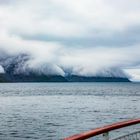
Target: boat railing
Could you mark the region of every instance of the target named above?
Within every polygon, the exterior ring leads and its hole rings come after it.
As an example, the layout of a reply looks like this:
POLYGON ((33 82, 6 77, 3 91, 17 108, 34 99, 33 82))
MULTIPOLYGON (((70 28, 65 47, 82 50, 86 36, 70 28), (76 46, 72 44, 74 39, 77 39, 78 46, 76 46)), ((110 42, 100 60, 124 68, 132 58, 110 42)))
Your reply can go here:
POLYGON ((126 135, 121 136, 111 140, 140 140, 140 131, 135 131, 137 132, 130 133, 126 135))
MULTIPOLYGON (((132 119, 134 120, 129 120, 121 122, 116 123, 109 125, 98 128, 91 130, 89 130, 89 131, 78 134, 65 138, 63 139, 66 140, 83 140, 88 139, 92 137, 94 137, 98 135, 102 135, 103 136, 102 140, 110 140, 109 135, 110 131, 116 130, 122 128, 127 127, 133 125, 140 124, 140 119, 132 119)), ((136 132, 130 133, 126 135, 118 137, 112 140, 140 140, 140 131, 138 131, 136 132)))

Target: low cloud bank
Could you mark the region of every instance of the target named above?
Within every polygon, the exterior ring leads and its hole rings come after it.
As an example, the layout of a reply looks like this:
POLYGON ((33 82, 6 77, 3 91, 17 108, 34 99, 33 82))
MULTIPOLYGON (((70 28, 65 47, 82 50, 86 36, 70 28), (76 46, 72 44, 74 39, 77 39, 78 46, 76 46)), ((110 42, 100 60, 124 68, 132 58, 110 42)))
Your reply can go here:
POLYGON ((121 77, 125 77, 129 76, 122 70, 124 69, 137 66, 140 62, 140 58, 138 50, 140 49, 140 46, 133 46, 120 48, 112 47, 113 48, 107 47, 93 47, 95 48, 87 47, 72 47, 70 48, 64 45, 57 42, 51 42, 24 40, 20 38, 14 37, 8 37, 2 40, 4 41, 0 43, 0 64, 5 70, 12 64, 16 65, 13 72, 16 74, 23 73, 27 74, 31 71, 38 74, 55 75, 60 75, 64 76, 68 74, 72 74, 86 76, 98 76, 121 77), (13 46, 11 50, 11 46, 13 46))

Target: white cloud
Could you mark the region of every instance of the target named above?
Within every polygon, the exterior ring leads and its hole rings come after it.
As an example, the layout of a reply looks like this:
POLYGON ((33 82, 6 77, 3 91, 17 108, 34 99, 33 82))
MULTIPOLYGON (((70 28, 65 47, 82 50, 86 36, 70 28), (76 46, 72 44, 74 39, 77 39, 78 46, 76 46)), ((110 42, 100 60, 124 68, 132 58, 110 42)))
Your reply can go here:
POLYGON ((118 1, 106 0, 76 0, 78 1, 73 0, 69 1, 61 0, 26 0, 24 1, 17 1, 16 3, 5 6, 1 5, 0 12, 1 28, 5 28, 9 32, 23 34, 27 35, 42 34, 58 36, 69 37, 75 37, 86 36, 90 34, 92 36, 104 35, 112 34, 113 31, 125 31, 128 27, 138 25, 140 24, 140 19, 139 14, 140 10, 138 7, 140 4, 139 0, 129 1, 126 0, 122 2, 118 1))
POLYGON ((138 68, 134 68, 132 69, 126 69, 125 72, 129 74, 130 76, 131 74, 131 80, 134 81, 140 81, 140 69, 138 68))
POLYGON ((4 71, 4 70, 2 66, 0 64, 0 74, 5 72, 4 71))

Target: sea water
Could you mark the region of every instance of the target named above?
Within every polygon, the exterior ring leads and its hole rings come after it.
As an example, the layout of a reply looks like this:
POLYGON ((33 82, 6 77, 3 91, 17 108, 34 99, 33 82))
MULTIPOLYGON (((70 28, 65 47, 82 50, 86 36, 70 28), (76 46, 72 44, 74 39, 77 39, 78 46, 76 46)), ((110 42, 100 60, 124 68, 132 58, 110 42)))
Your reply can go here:
POLYGON ((134 118, 140 118, 140 83, 1 83, 0 86, 0 140, 33 140, 37 139, 42 140, 58 140, 70 135, 88 130, 104 125, 116 122, 134 118))

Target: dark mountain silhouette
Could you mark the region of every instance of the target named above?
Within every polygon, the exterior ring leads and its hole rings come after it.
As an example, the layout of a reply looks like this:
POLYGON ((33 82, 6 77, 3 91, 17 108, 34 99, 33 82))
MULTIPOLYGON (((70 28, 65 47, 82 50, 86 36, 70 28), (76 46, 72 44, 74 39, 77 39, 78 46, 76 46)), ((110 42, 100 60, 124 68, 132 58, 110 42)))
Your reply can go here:
POLYGON ((13 74, 0 74, 0 82, 130 82, 128 78, 114 77, 89 77, 73 75, 64 77, 63 76, 55 75, 51 76, 53 75, 48 76, 44 75, 40 75, 32 74, 30 73, 29 75, 19 74, 11 75, 13 74))

